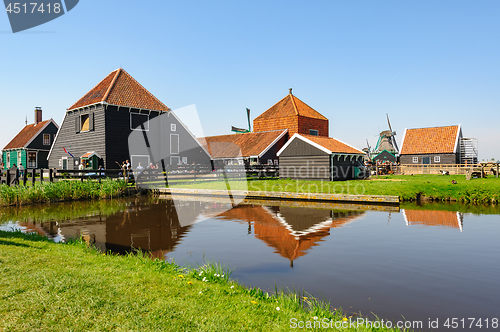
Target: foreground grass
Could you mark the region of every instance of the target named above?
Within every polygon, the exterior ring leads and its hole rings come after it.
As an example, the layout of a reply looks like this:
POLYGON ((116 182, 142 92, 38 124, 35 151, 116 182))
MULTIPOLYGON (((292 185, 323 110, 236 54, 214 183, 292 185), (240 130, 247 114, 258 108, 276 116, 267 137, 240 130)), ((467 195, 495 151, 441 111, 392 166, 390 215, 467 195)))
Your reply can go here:
MULTIPOLYGON (((88 247, 83 243, 57 244, 35 235, 0 231, 0 330, 19 331, 80 331, 103 330, 144 331, 271 331, 290 330, 290 322, 293 318, 319 328, 319 322, 342 322, 346 319, 340 311, 330 312, 328 304, 295 294, 287 295, 279 291, 277 295, 270 295, 257 289, 247 289, 229 279, 229 272, 216 263, 185 271, 174 264, 152 259, 142 255, 119 256, 101 253, 88 247)), ((347 331, 394 331, 389 329, 360 327, 341 329, 347 331)))
POLYGON ((107 179, 99 183, 95 181, 87 181, 83 182, 77 181, 61 181, 53 183, 39 183, 32 186, 16 186, 10 187, 6 185, 0 185, 0 206, 13 205, 21 205, 39 203, 90 199, 118 197, 124 194, 127 187, 127 185, 124 181, 107 179))
MULTIPOLYGON (((500 179, 491 177, 466 181, 464 175, 449 175, 445 176, 439 175, 402 175, 396 176, 382 176, 368 180, 338 181, 315 181, 282 179, 270 180, 230 181, 230 188, 234 190, 267 191, 275 191, 309 193, 325 193, 359 195, 386 195, 399 196, 401 200, 406 201, 413 200, 419 196, 423 196, 437 200, 479 203, 498 203, 500 199, 500 179)), ((183 188, 226 189, 226 182, 219 181, 217 182, 205 182, 176 185, 174 187, 183 188)))

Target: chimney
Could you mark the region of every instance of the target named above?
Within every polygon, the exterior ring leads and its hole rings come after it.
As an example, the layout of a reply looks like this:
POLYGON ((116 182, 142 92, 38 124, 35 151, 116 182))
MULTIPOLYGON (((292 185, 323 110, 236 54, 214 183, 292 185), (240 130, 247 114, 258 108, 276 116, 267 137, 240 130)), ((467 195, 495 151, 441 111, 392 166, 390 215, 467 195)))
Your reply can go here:
POLYGON ((292 88, 289 88, 289 94, 292 95, 292 88))
POLYGON ((42 122, 42 111, 41 107, 36 107, 35 110, 35 127, 38 123, 42 122))

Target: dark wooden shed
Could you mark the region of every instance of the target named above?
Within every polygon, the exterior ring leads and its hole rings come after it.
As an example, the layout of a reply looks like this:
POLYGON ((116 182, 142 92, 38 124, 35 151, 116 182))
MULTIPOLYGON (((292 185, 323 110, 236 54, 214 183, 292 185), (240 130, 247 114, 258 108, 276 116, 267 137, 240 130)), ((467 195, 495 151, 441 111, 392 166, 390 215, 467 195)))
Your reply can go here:
POLYGON ((397 162, 397 157, 393 154, 390 152, 386 150, 383 150, 383 151, 376 155, 372 160, 375 161, 384 161, 397 162))
POLYGON ((315 180, 325 180, 330 181, 355 179, 360 177, 364 177, 364 168, 363 163, 364 152, 336 139, 327 137, 323 137, 308 135, 294 134, 278 153, 280 160, 280 178, 302 179, 315 180))

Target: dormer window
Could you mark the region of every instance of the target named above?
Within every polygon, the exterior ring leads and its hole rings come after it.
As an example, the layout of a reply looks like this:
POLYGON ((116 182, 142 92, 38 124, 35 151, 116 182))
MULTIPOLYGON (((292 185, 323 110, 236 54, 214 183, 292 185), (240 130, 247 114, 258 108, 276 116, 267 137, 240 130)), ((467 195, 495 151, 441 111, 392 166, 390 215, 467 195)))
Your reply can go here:
POLYGON ((309 132, 309 134, 315 136, 319 136, 319 131, 314 129, 310 129, 309 132))

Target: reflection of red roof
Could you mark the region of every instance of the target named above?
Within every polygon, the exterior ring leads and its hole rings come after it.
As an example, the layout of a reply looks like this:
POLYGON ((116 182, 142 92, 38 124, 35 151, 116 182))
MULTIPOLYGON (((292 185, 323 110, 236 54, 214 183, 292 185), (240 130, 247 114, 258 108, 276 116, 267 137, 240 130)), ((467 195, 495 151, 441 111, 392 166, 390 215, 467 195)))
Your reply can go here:
POLYGON ((330 234, 330 228, 341 227, 357 216, 351 216, 323 222, 318 224, 314 230, 303 235, 298 236, 294 235, 290 229, 280 221, 280 217, 283 221, 284 216, 273 215, 272 210, 259 206, 242 205, 229 210, 219 216, 228 219, 237 219, 253 223, 255 237, 263 241, 269 246, 274 248, 276 253, 292 261, 305 254, 312 247, 317 245, 322 239, 330 234))
POLYGON ((461 228, 461 215, 457 212, 447 211, 425 210, 403 210, 404 215, 406 220, 408 224, 415 225, 438 226, 442 226, 454 228, 461 228))
POLYGON ((421 154, 444 153, 454 153, 458 135, 460 130, 460 126, 455 126, 437 127, 427 128, 407 129, 403 140, 403 144, 401 148, 401 155, 408 154, 421 154))
POLYGON ((202 138, 199 139, 200 143, 208 150, 212 158, 233 158, 240 157, 258 156, 268 147, 280 137, 284 134, 286 130, 272 130, 274 131, 248 133, 214 136, 202 138), (241 156, 239 154, 241 150, 241 156))
POLYGON ((266 111, 257 117, 255 120, 260 120, 276 118, 280 118, 294 115, 293 116, 297 115, 317 119, 328 120, 328 119, 312 108, 298 98, 292 94, 288 94, 288 95, 274 105, 266 111))
POLYGON ((12 149, 25 147, 34 137, 38 135, 38 134, 47 123, 54 120, 48 120, 38 123, 37 125, 33 124, 26 125, 3 149, 12 149))
POLYGON ((109 104, 143 109, 161 111, 169 111, 169 108, 160 101, 124 70, 120 68, 112 72, 68 109, 70 110, 101 102, 105 102, 109 104))

